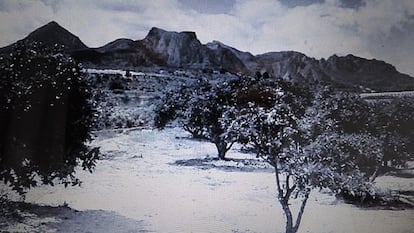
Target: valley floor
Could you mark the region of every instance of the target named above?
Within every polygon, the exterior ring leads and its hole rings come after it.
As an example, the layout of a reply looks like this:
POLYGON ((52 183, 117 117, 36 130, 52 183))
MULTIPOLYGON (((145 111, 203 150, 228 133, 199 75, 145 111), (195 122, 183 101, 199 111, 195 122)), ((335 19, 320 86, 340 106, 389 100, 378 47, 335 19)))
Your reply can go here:
MULTIPOLYGON (((271 169, 250 155, 242 153, 237 147, 229 152, 228 157, 234 160, 224 162, 215 160, 216 151, 213 144, 192 140, 188 134, 177 128, 162 130, 135 130, 120 132, 100 131, 92 144, 101 147, 103 159, 99 161, 93 175, 79 169, 77 175, 83 182, 81 187, 39 187, 28 192, 26 200, 28 217, 32 222, 26 220, 26 225, 10 224, 2 229, 13 233, 23 228, 22 232, 164 232, 262 232, 284 232, 284 219, 281 208, 276 199, 274 175, 271 169), (61 206, 66 203, 70 208, 61 206)), ((410 233, 414 232, 414 209, 396 209, 360 208, 340 201, 328 194, 314 191, 308 202, 299 232, 320 233, 346 233, 350 232, 361 233, 410 233)), ((378 185, 390 190, 414 190, 414 178, 379 177, 378 185)), ((297 207, 297 203, 292 202, 293 207, 297 207)))

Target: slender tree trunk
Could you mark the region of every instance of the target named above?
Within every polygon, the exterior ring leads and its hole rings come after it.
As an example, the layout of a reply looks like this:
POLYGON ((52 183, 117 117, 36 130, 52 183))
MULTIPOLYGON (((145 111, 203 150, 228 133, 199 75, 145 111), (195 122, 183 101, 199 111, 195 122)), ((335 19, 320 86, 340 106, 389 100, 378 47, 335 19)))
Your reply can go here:
POLYGON ((297 216, 296 219, 297 220, 294 220, 292 212, 287 201, 285 200, 280 200, 280 204, 282 205, 282 208, 286 217, 286 224, 285 233, 295 233, 298 231, 302 218, 309 194, 306 194, 304 200, 303 198, 302 203, 297 216))
POLYGON ((310 194, 310 190, 308 191, 307 191, 303 200, 302 201, 301 207, 300 207, 296 221, 294 228, 294 232, 297 232, 298 230, 302 219, 306 204, 310 194))
POLYGON ((279 176, 279 171, 276 161, 274 164, 276 181, 278 192, 278 199, 281 205, 283 210, 286 217, 286 222, 285 233, 295 233, 298 231, 303 215, 308 198, 310 193, 310 189, 304 190, 305 192, 300 208, 297 215, 296 219, 294 219, 292 212, 289 205, 289 201, 292 193, 296 187, 296 185, 290 186, 289 181, 289 176, 287 176, 286 181, 285 187, 286 189, 284 193, 281 183, 282 181, 279 176))
POLYGON ((292 213, 289 207, 289 204, 283 200, 280 201, 281 204, 286 217, 286 224, 285 233, 296 233, 296 232, 293 225, 293 218, 292 213))

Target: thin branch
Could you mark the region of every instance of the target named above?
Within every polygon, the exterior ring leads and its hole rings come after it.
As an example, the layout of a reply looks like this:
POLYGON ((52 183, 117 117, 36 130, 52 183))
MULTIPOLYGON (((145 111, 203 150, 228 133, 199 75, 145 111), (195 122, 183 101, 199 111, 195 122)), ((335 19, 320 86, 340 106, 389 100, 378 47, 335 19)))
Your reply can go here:
POLYGON ((298 229, 302 218, 303 216, 304 211, 308 198, 309 198, 310 190, 307 190, 304 198, 302 201, 302 203, 298 214, 294 228, 294 232, 297 232, 298 229))
POLYGON ((276 163, 274 164, 275 172, 276 181, 278 192, 278 194, 279 200, 283 199, 283 193, 280 183, 279 170, 277 165, 276 163))
POLYGON ((284 196, 284 198, 287 202, 289 199, 290 195, 292 191, 290 188, 290 184, 289 179, 290 179, 290 175, 289 173, 286 177, 285 183, 286 187, 286 192, 284 196))
POLYGON ((378 177, 379 173, 378 175, 379 171, 379 167, 376 167, 375 171, 374 171, 373 175, 370 176, 369 180, 371 183, 375 181, 374 180, 378 177))
POLYGON ((230 150, 234 144, 236 142, 234 141, 230 143, 226 148, 226 152, 230 150))
POLYGON ((290 185, 290 180, 289 182, 290 178, 290 174, 289 173, 286 177, 286 185, 287 191, 289 189, 290 185))
POLYGON ((296 187, 296 185, 293 185, 290 189, 288 185, 287 187, 287 191, 284 198, 287 200, 289 200, 290 196, 295 189, 296 187))

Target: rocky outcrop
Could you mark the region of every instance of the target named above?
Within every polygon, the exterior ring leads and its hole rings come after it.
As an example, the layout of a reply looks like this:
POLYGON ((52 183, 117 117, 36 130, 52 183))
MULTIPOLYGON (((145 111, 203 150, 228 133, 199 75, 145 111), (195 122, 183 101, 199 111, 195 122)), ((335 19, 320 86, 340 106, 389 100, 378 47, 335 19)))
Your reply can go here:
POLYGON ((111 67, 133 69, 136 67, 160 67, 173 68, 196 69, 222 69, 230 71, 235 71, 250 72, 243 62, 237 55, 236 50, 225 46, 216 49, 212 49, 207 45, 203 45, 197 38, 195 32, 172 32, 153 27, 149 32, 145 38, 141 40, 118 39, 101 47, 93 49, 86 49, 82 51, 74 51, 73 56, 88 66, 99 67, 111 67))

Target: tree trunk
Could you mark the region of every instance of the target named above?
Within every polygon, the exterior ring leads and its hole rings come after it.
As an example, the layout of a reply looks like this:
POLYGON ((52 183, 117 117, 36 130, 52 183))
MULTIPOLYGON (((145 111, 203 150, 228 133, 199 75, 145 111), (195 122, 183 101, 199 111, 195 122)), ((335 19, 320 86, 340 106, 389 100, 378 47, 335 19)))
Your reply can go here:
POLYGON ((280 173, 276 159, 273 164, 275 171, 276 184, 277 188, 278 196, 279 203, 281 204, 283 210, 286 217, 286 224, 285 233, 296 233, 298 230, 302 219, 306 204, 310 194, 311 189, 307 188, 304 190, 304 196, 295 221, 294 220, 292 212, 289 206, 289 201, 291 197, 292 192, 297 188, 296 185, 290 185, 289 180, 291 176, 287 175, 284 185, 281 185, 280 173))
POLYGON ((225 155, 227 151, 227 147, 226 143, 220 142, 216 142, 215 144, 218 151, 218 158, 222 160, 225 160, 225 155))
POLYGON ((289 207, 288 203, 287 203, 284 201, 280 201, 281 204, 286 217, 286 224, 285 233, 296 233, 296 232, 293 225, 293 218, 292 213, 289 207))
POLYGON ((279 199, 280 204, 281 204, 286 217, 286 224, 285 233, 295 233, 298 231, 302 218, 304 211, 309 195, 309 193, 306 193, 304 199, 303 199, 297 216, 295 221, 294 221, 292 212, 290 208, 287 200, 283 199, 279 199))

